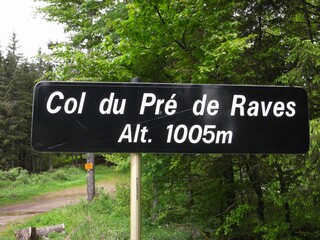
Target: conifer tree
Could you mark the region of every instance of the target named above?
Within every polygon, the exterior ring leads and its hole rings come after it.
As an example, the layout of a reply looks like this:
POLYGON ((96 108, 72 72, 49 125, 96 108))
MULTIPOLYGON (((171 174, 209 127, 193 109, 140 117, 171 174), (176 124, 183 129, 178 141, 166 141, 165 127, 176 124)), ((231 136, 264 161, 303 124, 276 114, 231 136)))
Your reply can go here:
POLYGON ((32 110, 32 94, 35 81, 41 76, 34 63, 30 63, 18 52, 18 42, 17 36, 14 32, 6 50, 7 50, 4 56, 0 55, 0 128, 0 163, 2 170, 11 167, 23 167, 29 170, 33 168, 31 159, 33 154, 30 145, 30 133, 32 110))

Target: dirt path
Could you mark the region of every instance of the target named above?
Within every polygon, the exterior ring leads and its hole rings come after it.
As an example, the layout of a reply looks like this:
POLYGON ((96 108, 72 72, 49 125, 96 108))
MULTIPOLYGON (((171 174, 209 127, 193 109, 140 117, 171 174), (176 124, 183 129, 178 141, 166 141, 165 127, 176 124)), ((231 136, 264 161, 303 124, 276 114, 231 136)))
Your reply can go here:
MULTIPOLYGON (((16 222, 20 222, 24 220, 29 217, 33 216, 37 214, 49 211, 53 209, 61 207, 72 204, 78 203, 82 199, 86 199, 86 186, 82 186, 58 191, 43 195, 26 201, 22 203, 7 206, 0 208, 0 231, 5 229, 5 226, 9 223, 16 222)), ((108 182, 96 182, 96 188, 103 188, 112 195, 115 191, 115 184, 108 182)))

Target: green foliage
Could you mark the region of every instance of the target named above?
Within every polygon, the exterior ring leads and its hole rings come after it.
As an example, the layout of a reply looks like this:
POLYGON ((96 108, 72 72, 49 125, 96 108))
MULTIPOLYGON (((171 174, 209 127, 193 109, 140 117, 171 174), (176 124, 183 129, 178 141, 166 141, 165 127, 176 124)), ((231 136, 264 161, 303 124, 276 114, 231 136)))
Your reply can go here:
POLYGON ((277 221, 273 222, 269 223, 271 224, 266 224, 262 226, 257 226, 254 230, 258 233, 263 233, 262 239, 269 240, 279 239, 286 240, 284 239, 291 240, 298 240, 301 238, 292 236, 292 235, 289 230, 290 228, 290 226, 288 224, 281 221, 277 221))
POLYGON ((113 154, 105 154, 104 156, 107 162, 111 162, 117 165, 117 169, 122 172, 127 173, 125 172, 129 172, 130 168, 130 159, 129 154, 123 154, 115 153, 113 154))
POLYGON ((242 205, 237 206, 237 208, 230 211, 229 216, 226 217, 224 224, 223 224, 217 229, 216 234, 218 236, 225 236, 231 238, 236 236, 233 232, 235 227, 241 225, 241 223, 245 217, 248 213, 248 212, 252 211, 252 207, 246 204, 242 205))
MULTIPOLYGON (((262 239, 274 239, 315 238, 319 232, 319 173, 319 85, 320 48, 319 43, 319 1, 313 0, 289 1, 284 0, 274 1, 235 1, 207 0, 185 1, 176 0, 168 1, 85 1, 41 0, 47 4, 40 10, 45 13, 48 19, 65 24, 66 30, 71 34, 68 42, 52 45, 52 54, 46 57, 55 67, 47 75, 48 79, 59 80, 126 81, 137 76, 148 82, 202 83, 278 85, 297 85, 303 87, 308 93, 311 132, 310 137, 311 147, 309 153, 304 155, 206 155, 176 155, 144 154, 143 159, 143 194, 144 218, 156 225, 165 223, 194 226, 204 231, 207 238, 262 239)), ((118 168, 128 172, 129 166, 128 155, 107 155, 113 161, 118 163, 118 168)), ((120 208, 127 212, 128 196, 128 186, 123 186, 123 191, 119 191, 122 204, 120 208)), ((9 113, 12 109, 10 104, 2 103, 2 110, 9 113)), ((2 140, 7 146, 11 146, 12 138, 2 140)), ((0 118, 0 125, 6 120, 0 118)), ((15 64, 13 60, 8 68, 15 64)))
MULTIPOLYGON (((65 239, 66 237, 69 239, 115 239, 130 239, 130 230, 129 209, 127 206, 127 198, 129 198, 129 192, 124 188, 121 187, 117 189, 117 194, 114 198, 109 196, 106 192, 99 190, 95 199, 89 203, 83 200, 77 205, 60 208, 47 213, 38 215, 21 225, 17 226, 17 228, 23 228, 29 226, 38 226, 36 227, 46 226, 64 223, 66 227, 66 234, 50 234, 50 239, 65 239)), ((175 239, 180 240, 191 239, 191 234, 189 230, 182 229, 175 229, 174 227, 166 226, 154 226, 147 224, 145 228, 143 228, 142 237, 146 239, 175 239)))

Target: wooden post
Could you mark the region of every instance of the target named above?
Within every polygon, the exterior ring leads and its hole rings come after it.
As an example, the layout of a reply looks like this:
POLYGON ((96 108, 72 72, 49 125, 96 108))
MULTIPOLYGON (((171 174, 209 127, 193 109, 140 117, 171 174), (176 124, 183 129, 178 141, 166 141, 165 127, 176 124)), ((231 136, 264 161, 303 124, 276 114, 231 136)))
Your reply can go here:
POLYGON ((87 153, 87 164, 92 167, 87 169, 87 200, 89 201, 93 200, 93 199, 95 195, 95 180, 94 163, 94 153, 87 153))

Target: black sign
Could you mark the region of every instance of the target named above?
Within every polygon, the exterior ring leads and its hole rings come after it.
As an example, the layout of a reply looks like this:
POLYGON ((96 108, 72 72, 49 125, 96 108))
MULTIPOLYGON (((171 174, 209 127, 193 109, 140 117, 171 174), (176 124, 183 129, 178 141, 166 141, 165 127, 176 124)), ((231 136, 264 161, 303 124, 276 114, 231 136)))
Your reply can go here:
POLYGON ((41 82, 35 86, 32 131, 32 146, 36 151, 57 152, 144 152, 189 153, 305 153, 309 147, 309 130, 306 92, 302 88, 223 85, 153 84, 137 83, 95 83, 73 82, 41 82))

